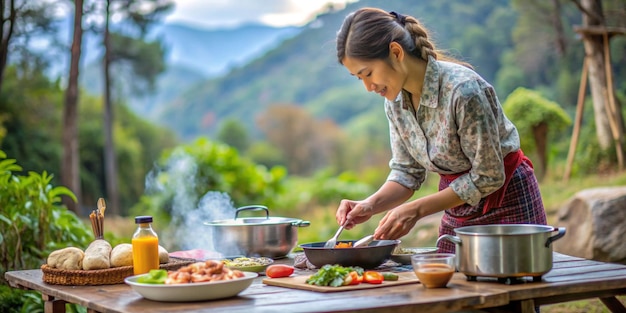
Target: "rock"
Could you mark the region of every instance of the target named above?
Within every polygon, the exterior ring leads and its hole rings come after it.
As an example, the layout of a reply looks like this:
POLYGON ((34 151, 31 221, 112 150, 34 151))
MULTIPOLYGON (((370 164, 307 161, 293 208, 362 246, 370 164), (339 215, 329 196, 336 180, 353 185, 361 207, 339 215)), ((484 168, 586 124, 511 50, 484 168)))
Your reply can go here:
POLYGON ((579 192, 570 199, 566 205, 559 210, 557 226, 567 228, 565 237, 554 242, 554 251, 574 256, 600 261, 626 264, 626 242, 625 238, 626 230, 626 187, 608 187, 583 190, 579 192))

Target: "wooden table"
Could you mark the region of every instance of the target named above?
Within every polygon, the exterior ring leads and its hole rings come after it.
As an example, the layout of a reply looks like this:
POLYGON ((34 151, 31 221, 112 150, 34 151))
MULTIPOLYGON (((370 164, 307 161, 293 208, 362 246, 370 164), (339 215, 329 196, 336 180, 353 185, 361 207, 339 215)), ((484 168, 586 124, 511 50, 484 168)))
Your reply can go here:
MULTIPOLYGON (((446 289, 427 289, 419 284, 413 284, 371 289, 326 293, 271 286, 262 283, 263 276, 257 278, 252 285, 237 296, 229 299, 190 303, 169 303, 146 300, 124 284, 96 286, 70 286, 50 285, 43 282, 41 269, 6 272, 5 277, 13 287, 40 291, 45 302, 45 312, 65 312, 65 303, 76 303, 85 307, 91 312, 213 312, 217 311, 238 312, 380 312, 450 312, 472 309, 481 309, 496 312, 534 312, 535 306, 591 298, 599 298, 614 312, 626 312, 626 307, 614 296, 626 294, 626 266, 587 260, 555 253, 553 269, 543 277, 543 282, 523 282, 519 284, 503 284, 492 278, 480 278, 476 281, 467 281, 465 275, 457 272, 446 289)), ((313 272, 299 270, 296 274, 309 275, 313 272)), ((291 258, 279 261, 290 263, 291 258)))

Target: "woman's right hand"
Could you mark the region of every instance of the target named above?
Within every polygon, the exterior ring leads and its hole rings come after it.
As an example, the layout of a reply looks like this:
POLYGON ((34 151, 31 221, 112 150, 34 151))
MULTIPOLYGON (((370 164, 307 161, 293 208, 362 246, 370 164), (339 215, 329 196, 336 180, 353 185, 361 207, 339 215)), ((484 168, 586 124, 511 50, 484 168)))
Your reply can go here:
POLYGON ((364 222, 370 219, 374 214, 374 210, 373 205, 369 202, 364 200, 360 201, 347 200, 345 199, 341 201, 339 206, 336 212, 336 220, 339 225, 344 225, 344 228, 348 230, 352 228, 356 225, 364 222))
POLYGON ((370 219, 373 215, 390 209, 402 203, 408 199, 413 195, 413 191, 393 181, 386 181, 377 192, 363 200, 359 201, 349 200, 342 200, 336 212, 336 220, 340 225, 344 225, 344 228, 349 229, 353 228, 355 225, 363 223, 370 219))

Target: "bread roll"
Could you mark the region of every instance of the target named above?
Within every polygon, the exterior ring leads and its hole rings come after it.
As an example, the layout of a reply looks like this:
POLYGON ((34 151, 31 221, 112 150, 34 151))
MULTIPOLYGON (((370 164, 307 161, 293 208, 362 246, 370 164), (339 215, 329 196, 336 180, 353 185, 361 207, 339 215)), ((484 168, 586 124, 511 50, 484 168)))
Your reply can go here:
POLYGON ((85 251, 85 255, 83 261, 83 270, 93 270, 110 268, 110 255, 112 248, 110 244, 106 241, 102 239, 97 239, 90 243, 90 244, 85 251))
POLYGON ((110 261, 111 267, 131 266, 133 265, 132 244, 126 243, 122 243, 117 245, 112 249, 110 257, 110 261))
POLYGON ((159 255, 159 263, 161 264, 168 263, 169 261, 169 255, 167 250, 163 247, 159 245, 158 253, 159 255))
POLYGON ((74 247, 70 247, 62 249, 53 251, 47 258, 47 265, 52 268, 55 268, 67 270, 81 270, 82 268, 84 253, 81 249, 74 247))

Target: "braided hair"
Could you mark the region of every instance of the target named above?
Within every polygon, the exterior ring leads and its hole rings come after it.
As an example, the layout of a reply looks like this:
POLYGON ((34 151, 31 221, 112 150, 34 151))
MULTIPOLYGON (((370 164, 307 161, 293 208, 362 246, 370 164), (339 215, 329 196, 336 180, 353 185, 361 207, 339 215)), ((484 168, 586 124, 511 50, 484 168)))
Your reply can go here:
POLYGON ((455 59, 437 50, 434 43, 429 38, 428 31, 416 18, 375 8, 361 8, 347 16, 337 34, 336 40, 338 61, 342 64, 345 57, 349 57, 366 60, 381 59, 387 60, 389 56, 389 44, 394 41, 400 44, 407 53, 428 62, 428 56, 441 60, 457 63, 472 68, 469 64, 455 59))

